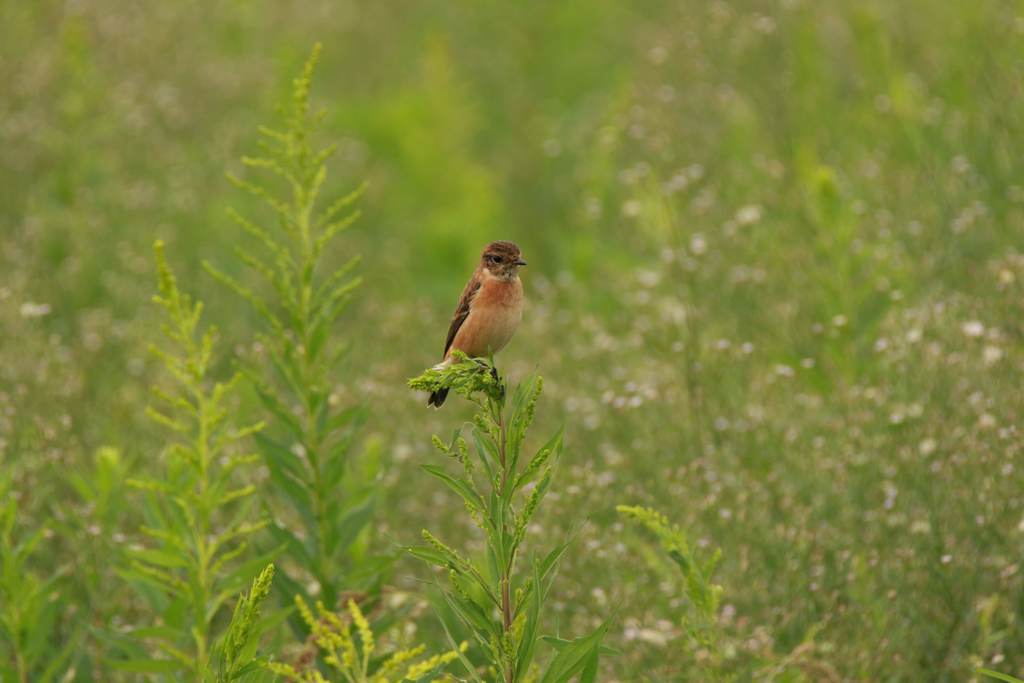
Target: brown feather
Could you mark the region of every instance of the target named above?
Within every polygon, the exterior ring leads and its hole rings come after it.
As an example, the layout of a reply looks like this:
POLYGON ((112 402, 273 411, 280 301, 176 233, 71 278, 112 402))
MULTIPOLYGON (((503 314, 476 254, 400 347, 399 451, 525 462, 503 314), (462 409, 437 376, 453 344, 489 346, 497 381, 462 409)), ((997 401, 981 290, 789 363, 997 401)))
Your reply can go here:
POLYGON ((458 304, 450 324, 444 349, 443 357, 446 357, 459 330, 466 319, 469 315, 472 302, 477 292, 480 290, 482 282, 479 272, 475 272, 473 276, 465 287, 462 293, 458 304))

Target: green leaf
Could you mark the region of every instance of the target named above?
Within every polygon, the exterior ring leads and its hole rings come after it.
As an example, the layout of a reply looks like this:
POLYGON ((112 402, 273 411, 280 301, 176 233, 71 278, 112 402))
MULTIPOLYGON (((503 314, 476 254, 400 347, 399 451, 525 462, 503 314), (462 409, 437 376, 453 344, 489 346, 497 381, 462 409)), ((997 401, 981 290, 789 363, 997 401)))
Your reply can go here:
POLYGON ((331 555, 337 550, 343 550, 349 547, 356 539, 358 535, 371 519, 375 508, 375 497, 371 494, 360 504, 353 508, 347 510, 335 529, 327 537, 325 544, 327 554, 331 555))
POLYGON ((595 683, 598 670, 600 648, 591 651, 586 661, 583 671, 580 676, 579 683, 595 683))
POLYGON ((449 569, 454 568, 446 555, 431 547, 427 546, 409 546, 402 549, 413 555, 429 563, 442 568, 449 569))
POLYGON ((588 635, 568 642, 560 649, 549 665, 539 683, 567 683, 576 675, 582 672, 599 653, 601 642, 609 626, 607 621, 588 635))
POLYGON ((164 673, 171 674, 180 671, 181 665, 171 660, 143 659, 130 659, 128 660, 115 660, 110 663, 117 670, 133 673, 164 673))
MULTIPOLYGON (((541 591, 534 589, 531 593, 526 622, 518 649, 515 668, 519 671, 528 671, 533 659, 537 640, 541 608, 541 591)), ((535 559, 533 563, 532 585, 537 586, 541 585, 539 564, 535 559)))
POLYGON ((454 592, 450 591, 444 591, 444 595, 452 608, 468 627, 472 628, 482 636, 490 636, 499 634, 498 625, 490 619, 480 606, 476 602, 454 592))
POLYGON ((182 555, 153 549, 138 549, 136 550, 129 550, 128 554, 134 559, 150 564, 168 568, 176 568, 186 566, 186 559, 182 555))
POLYGON ((292 532, 277 522, 273 522, 265 527, 277 544, 285 549, 286 554, 297 559, 302 566, 312 566, 313 562, 311 557, 304 545, 292 532))
POLYGON ((976 671, 981 674, 997 680, 1004 681, 1004 683, 1024 683, 1024 680, 1011 675, 984 668, 980 668, 976 671))
POLYGON ((480 497, 473 489, 471 483, 465 480, 453 477, 446 472, 440 467, 432 465, 421 465, 422 469, 443 482, 463 499, 467 505, 471 506, 475 510, 482 512, 484 508, 484 502, 480 497))
POLYGON ((257 381, 254 385, 257 395, 260 400, 263 407, 276 417, 291 433, 297 439, 302 439, 304 432, 297 419, 285 405, 272 393, 270 389, 257 381))

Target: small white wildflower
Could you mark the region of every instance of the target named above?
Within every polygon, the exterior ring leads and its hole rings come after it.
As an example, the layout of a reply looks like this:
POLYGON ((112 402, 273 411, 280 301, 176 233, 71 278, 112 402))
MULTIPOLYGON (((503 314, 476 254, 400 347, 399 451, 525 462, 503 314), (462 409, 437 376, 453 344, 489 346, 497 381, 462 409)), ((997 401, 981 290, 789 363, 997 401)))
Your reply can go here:
POLYGON ((994 346, 986 346, 983 352, 983 362, 988 366, 995 364, 1003 358, 1004 354, 1003 350, 1001 348, 994 346))
POLYGON ((50 304, 30 302, 25 302, 20 307, 20 315, 24 318, 37 318, 45 316, 51 312, 50 304))
POLYGON ((642 270, 637 272, 636 277, 637 280, 640 285, 646 287, 653 287, 657 285, 660 280, 660 275, 657 271, 651 270, 642 270))
POLYGON ((625 202, 622 206, 622 214, 628 217, 637 217, 640 213, 642 208, 641 201, 634 199, 632 199, 625 202))
POLYGON ((951 563, 953 559, 953 556, 949 554, 945 554, 940 558, 942 564, 947 565, 951 563))
POLYGON ((654 64, 658 65, 662 64, 666 61, 668 54, 668 50, 663 46, 657 45, 649 49, 647 55, 648 59, 654 64))
POLYGON ((921 454, 926 456, 931 454, 935 451, 937 447, 937 443, 935 439, 931 438, 927 438, 920 442, 919 447, 919 451, 921 454))
POLYGON ((911 344, 917 343, 921 340, 923 335, 922 331, 918 328, 913 328, 907 332, 906 337, 906 341, 911 344))
POLYGON ((756 17, 753 23, 754 29, 763 34, 768 34, 773 33, 776 27, 776 22, 771 16, 761 15, 756 17))
POLYGON ((833 326, 838 327, 842 327, 846 325, 848 321, 847 317, 842 314, 838 314, 832 318, 832 322, 833 326))
POLYGON ((707 244, 703 235, 699 233, 693 235, 690 241, 690 251, 695 255, 700 256, 707 252, 707 244))
POLYGON ((977 338, 983 335, 985 330, 984 326, 980 321, 972 320, 964 323, 961 328, 963 333, 967 336, 973 338, 977 338))
POLYGON ((996 418, 989 413, 985 413, 980 416, 979 421, 979 426, 985 429, 989 429, 996 426, 996 418))
POLYGON ((787 365, 781 364, 776 364, 774 370, 775 374, 783 377, 792 378, 795 374, 793 368, 787 365))
POLYGON ((740 226, 749 225, 758 222, 762 216, 762 208, 758 205, 750 205, 742 207, 738 210, 735 216, 736 221, 740 226))

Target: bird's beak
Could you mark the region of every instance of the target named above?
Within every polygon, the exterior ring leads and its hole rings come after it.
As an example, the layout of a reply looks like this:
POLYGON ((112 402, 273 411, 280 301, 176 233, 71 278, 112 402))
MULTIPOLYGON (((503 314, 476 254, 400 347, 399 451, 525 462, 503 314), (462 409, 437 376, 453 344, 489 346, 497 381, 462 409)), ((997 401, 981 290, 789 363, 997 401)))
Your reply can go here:
POLYGON ((521 258, 518 258, 514 263, 514 265, 520 266, 524 266, 528 265, 526 261, 521 258))

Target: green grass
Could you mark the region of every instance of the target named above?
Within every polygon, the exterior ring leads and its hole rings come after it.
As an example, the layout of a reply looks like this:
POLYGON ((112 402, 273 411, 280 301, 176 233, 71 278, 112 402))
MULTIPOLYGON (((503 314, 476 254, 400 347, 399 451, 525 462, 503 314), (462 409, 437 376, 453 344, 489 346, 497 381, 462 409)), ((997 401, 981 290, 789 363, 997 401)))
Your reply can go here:
MULTIPOLYGON (((452 646, 423 599, 432 572, 409 558, 356 582, 352 573, 418 540, 422 527, 460 548, 477 542, 474 530, 418 465, 439 464, 428 437, 448 434, 472 415, 464 400, 430 412, 404 382, 438 360, 449 314, 483 244, 509 238, 523 247, 528 306, 523 326, 497 362, 514 383, 540 369, 547 383, 536 432, 565 431, 558 479, 526 533, 526 545, 547 547, 582 526, 554 581, 544 633, 588 634, 612 615, 599 681, 698 680, 711 662, 690 637, 686 580, 615 508, 620 504, 651 506, 681 528, 698 558, 720 549, 713 669, 742 680, 964 681, 982 667, 1020 676, 1024 669, 1024 485, 1024 391, 1024 178, 1018 152, 1024 129, 1024 5, 998 1, 708 2, 418 3, 71 3, 43 0, 0 3, 0 446, 3 546, 0 550, 0 680, 136 680, 110 665, 134 628, 153 627, 154 608, 114 570, 142 548, 147 519, 127 481, 163 477, 166 434, 145 415, 150 386, 166 380, 147 348, 160 337, 150 247, 161 238, 182 290, 205 302, 204 319, 221 330, 210 379, 228 380, 238 358, 264 360, 266 323, 202 267, 208 261, 249 288, 260 284, 233 255, 249 235, 226 214, 229 206, 253 222, 270 217, 258 199, 237 191, 224 172, 253 180, 242 163, 317 40, 324 44, 311 99, 327 111, 313 144, 338 145, 323 192, 328 201, 367 181, 358 219, 319 262, 326 276, 360 253, 362 284, 330 337, 352 348, 339 367, 314 373, 333 411, 363 405, 366 416, 345 457, 344 496, 316 491, 326 505, 373 493, 375 513, 353 549, 319 548, 265 465, 252 466, 254 521, 271 516, 322 560, 313 568, 285 552, 262 613, 290 621, 261 634, 261 651, 287 660, 305 652, 303 623, 289 610, 292 592, 328 589, 333 612, 346 612, 347 588, 375 595, 366 617, 400 650, 417 641, 440 653, 452 646)), ((252 383, 242 382, 231 408, 234 425, 268 418, 252 383)), ((207 622, 213 640, 227 633, 232 599, 207 622)), ((264 529, 239 565, 281 544, 264 529)), ((329 513, 311 526, 341 523, 329 513)))

